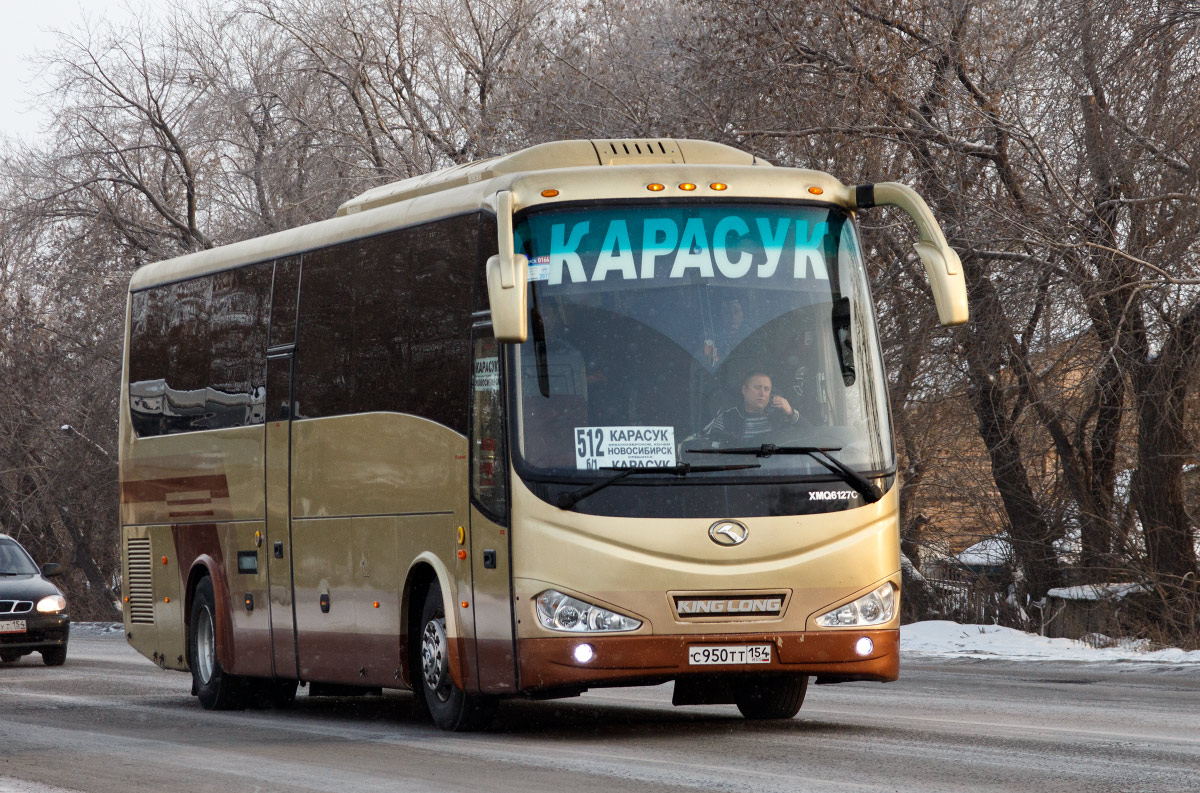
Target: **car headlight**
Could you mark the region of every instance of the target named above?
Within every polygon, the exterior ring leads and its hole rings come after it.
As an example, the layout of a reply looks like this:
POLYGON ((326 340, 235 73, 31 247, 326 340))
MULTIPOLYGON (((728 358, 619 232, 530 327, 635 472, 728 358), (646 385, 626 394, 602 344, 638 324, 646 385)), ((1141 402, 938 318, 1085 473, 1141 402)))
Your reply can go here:
POLYGON ((49 595, 39 600, 36 607, 37 611, 43 613, 57 613, 66 610, 66 599, 61 595, 49 595))
POLYGON ((866 626, 882 624, 891 621, 895 613, 895 586, 890 582, 882 585, 870 593, 861 597, 850 603, 841 606, 818 617, 816 621, 821 627, 866 626))
POLYGON ((641 626, 641 621, 616 613, 593 604, 582 601, 554 590, 546 590, 536 597, 536 609, 539 620, 543 626, 552 630, 574 632, 630 631, 641 626))

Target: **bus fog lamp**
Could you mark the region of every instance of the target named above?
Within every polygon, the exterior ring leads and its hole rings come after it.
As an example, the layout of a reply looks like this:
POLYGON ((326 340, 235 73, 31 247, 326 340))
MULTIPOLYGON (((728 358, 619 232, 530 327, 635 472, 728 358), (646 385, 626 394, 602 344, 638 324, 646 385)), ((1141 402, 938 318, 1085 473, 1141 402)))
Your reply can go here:
POLYGON ((585 664, 589 662, 593 659, 595 654, 592 646, 588 644, 581 644, 576 646, 573 652, 574 658, 579 664, 585 664))
POLYGON ((868 656, 874 651, 874 645, 872 640, 868 637, 860 637, 855 644, 855 650, 858 655, 863 656, 868 656))
POLYGON ((889 582, 852 602, 839 607, 818 617, 816 623, 822 627, 865 626, 883 624, 891 621, 895 613, 895 587, 889 582))
POLYGON ((642 625, 640 621, 611 611, 564 594, 555 590, 546 590, 536 597, 536 609, 538 618, 543 627, 553 630, 579 633, 588 632, 614 632, 635 630, 642 625))

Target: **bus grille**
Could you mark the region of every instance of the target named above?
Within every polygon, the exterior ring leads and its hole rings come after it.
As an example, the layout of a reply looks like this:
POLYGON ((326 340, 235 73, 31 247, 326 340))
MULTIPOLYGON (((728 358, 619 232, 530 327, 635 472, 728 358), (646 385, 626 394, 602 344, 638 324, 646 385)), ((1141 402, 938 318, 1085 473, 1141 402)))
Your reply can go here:
POLYGON ((152 584, 152 571, 150 538, 128 538, 127 543, 128 574, 127 591, 130 622, 137 624, 154 624, 154 600, 152 584))

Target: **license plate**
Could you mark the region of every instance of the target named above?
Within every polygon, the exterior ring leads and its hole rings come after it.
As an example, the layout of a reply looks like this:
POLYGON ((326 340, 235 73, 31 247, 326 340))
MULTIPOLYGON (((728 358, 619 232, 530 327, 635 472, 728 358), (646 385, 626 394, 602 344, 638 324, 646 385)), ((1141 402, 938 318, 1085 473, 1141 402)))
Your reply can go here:
POLYGON ((688 648, 689 665, 716 665, 767 664, 771 663, 771 644, 766 644, 748 645, 692 646, 688 648))
POLYGON ((26 630, 26 620, 10 620, 8 621, 0 621, 0 634, 7 633, 24 633, 26 630))

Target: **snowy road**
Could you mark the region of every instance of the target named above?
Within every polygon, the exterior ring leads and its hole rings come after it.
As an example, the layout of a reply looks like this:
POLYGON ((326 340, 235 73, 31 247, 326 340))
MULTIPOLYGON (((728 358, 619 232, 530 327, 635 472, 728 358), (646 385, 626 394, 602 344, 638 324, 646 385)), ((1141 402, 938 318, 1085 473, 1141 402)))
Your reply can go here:
POLYGON ((1200 791, 1200 667, 1164 664, 1086 663, 906 657, 899 683, 811 687, 800 717, 782 724, 752 724, 741 720, 733 706, 679 709, 670 706, 670 686, 603 691, 556 702, 513 702, 501 706, 497 729, 485 734, 448 736, 410 718, 407 693, 363 700, 299 699, 293 711, 203 712, 189 694, 186 674, 160 671, 116 637, 74 637, 66 667, 47 669, 36 655, 0 668, 0 793, 258 791, 345 793, 384 791, 644 791, 719 790, 764 793, 804 791, 1131 791, 1200 791))

